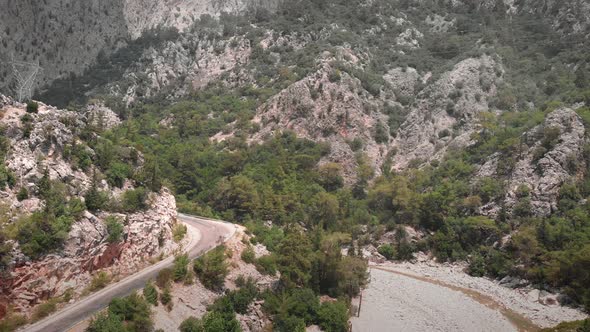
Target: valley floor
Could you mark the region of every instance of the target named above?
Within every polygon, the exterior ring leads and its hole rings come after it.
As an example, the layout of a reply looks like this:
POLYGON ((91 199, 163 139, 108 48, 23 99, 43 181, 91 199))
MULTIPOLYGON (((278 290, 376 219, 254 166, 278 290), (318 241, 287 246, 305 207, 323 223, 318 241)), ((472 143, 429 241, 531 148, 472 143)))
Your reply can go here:
POLYGON ((376 331, 526 331, 534 331, 542 327, 551 327, 563 321, 579 320, 588 317, 583 312, 556 304, 550 305, 543 304, 544 299, 539 291, 528 287, 516 289, 508 288, 488 279, 472 277, 464 273, 460 265, 441 265, 428 262, 421 262, 416 264, 404 263, 399 264, 389 263, 371 266, 371 282, 363 293, 360 317, 352 319, 353 332, 376 331))
POLYGON ((394 331, 439 331, 443 332, 460 331, 517 331, 515 327, 500 313, 483 305, 463 294, 444 287, 410 277, 378 269, 372 267, 370 284, 363 294, 360 317, 352 319, 353 331, 358 332, 373 331, 377 332, 394 331))

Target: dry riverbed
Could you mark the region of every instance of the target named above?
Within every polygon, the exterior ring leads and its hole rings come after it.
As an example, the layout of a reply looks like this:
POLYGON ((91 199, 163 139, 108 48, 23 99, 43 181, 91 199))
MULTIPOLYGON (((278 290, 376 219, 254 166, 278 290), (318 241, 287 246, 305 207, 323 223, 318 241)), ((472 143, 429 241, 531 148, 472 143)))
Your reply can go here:
POLYGON ((489 279, 472 277, 464 273, 462 265, 443 265, 430 262, 417 263, 388 263, 371 266, 371 282, 363 294, 360 318, 352 318, 353 332, 376 331, 534 331, 542 327, 551 327, 561 322, 585 319, 587 315, 578 310, 554 304, 550 305, 543 304, 539 291, 527 287, 516 289, 507 288, 489 279))
POLYGON ((371 282, 363 294, 360 317, 352 319, 353 332, 416 331, 439 331, 443 332, 460 331, 488 331, 492 332, 501 331, 517 331, 515 327, 499 312, 489 308, 461 293, 432 283, 378 269, 371 268, 371 282))

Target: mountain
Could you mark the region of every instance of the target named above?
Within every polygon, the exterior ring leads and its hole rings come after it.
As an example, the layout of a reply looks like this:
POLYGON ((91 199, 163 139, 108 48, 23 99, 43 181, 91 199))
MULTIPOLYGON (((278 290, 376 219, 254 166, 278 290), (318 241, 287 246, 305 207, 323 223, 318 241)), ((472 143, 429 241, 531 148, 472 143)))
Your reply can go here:
MULTIPOLYGON (((590 280, 586 272, 590 255, 590 135, 590 5, 584 0, 321 0, 278 1, 274 0, 93 1, 82 4, 48 0, 40 3, 5 1, 7 10, 0 14, 1 58, 37 62, 45 69, 34 85, 37 104, 3 99, 5 141, 2 192, 13 216, 6 219, 3 234, 11 249, 4 250, 4 268, 15 278, 18 266, 44 266, 74 259, 76 266, 121 246, 107 243, 103 230, 111 214, 127 219, 126 227, 154 211, 174 209, 242 224, 247 228, 237 265, 255 267, 259 274, 270 274, 277 289, 245 310, 239 300, 259 291, 232 278, 229 289, 199 322, 190 320, 185 324, 205 324, 221 317, 230 325, 255 312, 276 329, 293 330, 322 321, 319 306, 340 312, 366 283, 366 262, 429 260, 463 265, 466 273, 520 287, 534 287, 551 293, 552 302, 590 308, 590 280), (31 251, 24 225, 46 216, 70 218, 67 226, 47 250, 31 251), (46 211, 50 200, 42 191, 45 181, 58 179, 65 184, 62 212, 46 211), (100 230, 84 253, 70 251, 78 225, 91 223, 100 230), (85 197, 83 215, 67 215, 75 196, 85 197), (125 208, 125 195, 147 198, 138 210, 125 208), (288 309, 290 301, 309 303, 311 315, 288 309), (91 208, 97 192, 112 197, 101 209, 91 208), (263 245, 270 252, 251 258, 256 245, 263 245), (347 301, 328 300, 315 304, 320 295, 347 301), (19 191, 31 196, 19 201, 19 191)), ((152 225, 143 230, 153 238, 164 230, 166 246, 119 249, 117 258, 145 251, 151 257, 172 252, 174 220, 168 212, 162 226, 152 225)), ((215 293, 201 265, 212 264, 219 273, 230 251, 193 262, 200 285, 215 293)), ((0 78, 0 91, 14 95, 15 84, 8 65, 0 78)), ((120 268, 122 258, 99 266, 107 271, 120 268)), ((160 285, 157 290, 180 294, 185 289, 177 283, 171 289, 160 285)), ((83 265, 71 275, 83 275, 86 285, 91 271, 83 265)), ((183 307, 155 325, 169 324, 183 307)), ((60 281, 48 296, 61 296, 60 281)))
POLYGON ((0 68, 1 88, 8 88, 13 73, 8 61, 19 61, 37 64, 43 69, 34 86, 42 88, 54 80, 80 74, 94 64, 100 56, 108 55, 140 37, 144 32, 157 28, 169 28, 184 31, 203 15, 217 17, 222 13, 236 13, 259 7, 271 9, 275 6, 274 0, 243 0, 171 1, 97 0, 84 2, 53 0, 41 1, 23 1, 3 0, 0 4, 4 10, 0 14, 0 59, 4 63, 0 68))
POLYGON ((172 239, 172 230, 176 223, 176 201, 167 189, 150 192, 132 181, 130 167, 145 169, 144 158, 132 148, 112 144, 110 140, 100 136, 100 132, 119 124, 120 120, 113 112, 101 105, 90 105, 83 114, 62 110, 42 104, 21 104, 1 95, 2 154, 7 162, 0 170, 2 182, 2 224, 6 226, 11 239, 2 238, 0 255, 2 279, 0 312, 5 315, 8 308, 26 313, 34 306, 48 297, 77 297, 86 289, 93 288, 100 276, 95 273, 100 270, 105 275, 122 277, 137 271, 162 255, 168 255, 179 247, 172 239), (117 170, 106 172, 97 165, 110 162, 117 157, 117 170))

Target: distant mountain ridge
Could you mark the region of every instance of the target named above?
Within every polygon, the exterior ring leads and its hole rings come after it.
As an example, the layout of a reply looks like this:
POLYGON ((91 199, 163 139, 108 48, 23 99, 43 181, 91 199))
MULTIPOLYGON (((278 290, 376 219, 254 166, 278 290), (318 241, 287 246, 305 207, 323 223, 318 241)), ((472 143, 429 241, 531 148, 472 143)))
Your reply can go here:
POLYGON ((37 81, 37 87, 43 87, 56 79, 80 74, 96 61, 98 54, 109 54, 118 48, 139 37, 147 30, 160 27, 173 28, 183 31, 203 15, 218 16, 222 13, 241 13, 255 6, 263 6, 271 9, 276 6, 276 0, 186 0, 180 1, 166 0, 162 1, 158 0, 139 1, 135 0, 116 0, 68 1, 58 0, 26 1, 0 0, 0 55, 0 92, 9 93, 12 76, 10 60, 24 61, 38 64, 44 69, 37 81))

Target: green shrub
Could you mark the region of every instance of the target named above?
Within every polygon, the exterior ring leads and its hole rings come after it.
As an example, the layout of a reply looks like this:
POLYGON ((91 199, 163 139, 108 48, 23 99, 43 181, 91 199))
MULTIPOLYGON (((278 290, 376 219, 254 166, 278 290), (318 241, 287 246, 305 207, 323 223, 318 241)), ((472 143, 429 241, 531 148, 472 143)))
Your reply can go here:
POLYGON ((144 288, 143 289, 143 295, 146 300, 147 301, 153 305, 157 306, 158 304, 158 293, 152 282, 148 282, 144 288))
POLYGON ((323 303, 320 307, 318 311, 318 319, 319 325, 323 331, 330 332, 344 332, 348 331, 348 318, 349 318, 347 305, 340 301, 335 302, 329 302, 323 303))
POLYGON ((389 139, 389 136, 387 131, 384 125, 380 122, 378 122, 375 127, 373 135, 374 138, 376 143, 387 143, 389 139))
POLYGON ((51 251, 56 250, 62 246, 63 242, 67 239, 68 233, 74 220, 71 217, 63 215, 56 218, 52 213, 42 212, 36 212, 31 215, 23 217, 17 221, 16 228, 16 237, 23 253, 28 256, 33 258, 37 258, 51 251))
POLYGON ((85 199, 85 204, 89 211, 96 211, 103 210, 108 202, 108 197, 107 193, 98 190, 97 186, 93 184, 84 197, 85 199))
POLYGON ((386 244, 379 246, 378 249, 379 254, 383 255, 386 259, 390 260, 395 258, 396 256, 396 252, 395 248, 392 245, 386 244))
POLYGON ((127 178, 131 176, 132 172, 130 166, 126 164, 119 162, 111 162, 110 166, 106 172, 107 180, 110 185, 115 186, 121 188, 127 178))
POLYGON ((187 232, 187 226, 181 223, 178 223, 174 225, 172 232, 174 241, 178 243, 183 240, 187 232))
POLYGON ((85 331, 88 332, 107 332, 124 331, 126 330, 122 320, 119 316, 106 313, 99 313, 92 319, 89 325, 85 331))
POLYGON ((180 325, 179 328, 180 332, 203 332, 204 330, 203 324, 201 320, 193 316, 191 316, 183 321, 180 325))
POLYGON ((254 263, 256 259, 254 250, 253 249, 251 246, 249 246, 244 250, 242 251, 241 258, 245 263, 252 264, 254 263))
POLYGON ((12 172, 6 168, 4 164, 2 162, 0 165, 0 188, 2 188, 3 189, 7 184, 10 188, 16 184, 16 178, 12 172))
POLYGON ((165 268, 165 269, 160 270, 156 278, 156 285, 161 289, 167 288, 172 280, 173 276, 173 270, 169 268, 165 268))
POLYGON ((278 331, 285 331, 302 332, 306 332, 306 326, 305 321, 301 318, 295 316, 287 315, 278 315, 273 322, 273 330, 278 331))
POLYGON ((482 277, 486 275, 486 266, 484 258, 478 253, 474 253, 469 259, 468 274, 472 276, 478 277, 482 277))
POLYGON ((341 79, 341 75, 340 70, 336 69, 334 69, 329 73, 329 77, 328 78, 330 82, 335 83, 340 81, 341 79))
POLYGON ((396 259, 401 260, 410 260, 414 258, 413 254, 416 250, 416 246, 413 244, 404 239, 399 242, 397 249, 396 259))
POLYGON ((443 130, 438 133, 438 137, 441 138, 447 137, 451 135, 451 132, 447 129, 445 129, 443 130))
POLYGON ((276 295, 267 296, 265 299, 265 309, 266 309, 280 316, 286 316, 302 318, 306 326, 317 322, 318 311, 320 307, 320 302, 318 297, 310 288, 296 288, 287 293, 286 299, 282 299, 276 295), (280 304, 276 302, 284 302, 280 304))
POLYGON ((20 119, 23 124, 25 124, 32 123, 34 119, 33 118, 30 114, 26 113, 20 118, 20 119))
POLYGON ((39 105, 37 102, 32 101, 27 103, 26 110, 27 113, 38 113, 39 105))
POLYGON ((65 157, 73 161, 74 165, 83 171, 87 171, 92 164, 92 157, 89 151, 87 146, 82 144, 76 144, 75 141, 71 147, 64 147, 64 157, 65 157))
POLYGON ((48 316, 52 313, 56 311, 58 302, 57 299, 50 299, 48 301, 37 306, 34 310, 31 317, 32 321, 37 321, 43 318, 48 316))
POLYGON ((26 316, 18 314, 13 313, 9 313, 1 320, 0 321, 0 331, 3 332, 11 332, 16 330, 20 327, 23 326, 28 323, 26 316))
POLYGON ((108 216, 105 221, 108 235, 106 240, 110 243, 114 243, 118 242, 122 240, 124 227, 123 225, 117 217, 113 216, 108 216))
POLYGON ((80 219, 87 208, 84 202, 79 198, 71 198, 67 205, 66 214, 71 216, 72 217, 76 220, 80 219))
POLYGON ((363 148, 364 144, 362 139, 358 137, 355 137, 353 140, 348 142, 349 146, 350 146, 351 150, 355 152, 360 150, 363 148))
POLYGON ((160 297, 160 302, 164 305, 168 307, 172 304, 172 296, 169 287, 165 287, 160 297))
POLYGON ((232 332, 237 332, 241 331, 240 324, 236 319, 234 314, 220 313, 222 312, 213 311, 206 314, 203 318, 203 323, 204 331, 211 332, 217 331, 232 332))
POLYGON ((20 201, 24 200, 29 198, 29 194, 27 189, 25 188, 27 187, 22 187, 19 190, 18 194, 17 192, 17 200, 20 201))
POLYGON ((124 298, 116 298, 111 301, 108 308, 108 314, 117 317, 123 321, 127 331, 133 332, 152 331, 153 329, 153 323, 150 317, 151 313, 150 304, 143 298, 135 293, 134 293, 124 298))
POLYGON ((147 209, 148 206, 146 200, 147 200, 148 192, 146 189, 147 188, 139 187, 135 189, 128 190, 123 194, 122 201, 122 209, 127 212, 135 212, 147 209))
POLYGON ((476 194, 482 199, 482 203, 487 203, 499 197, 504 194, 504 184, 500 180, 489 177, 485 177, 478 181, 475 187, 476 194))
POLYGON ((189 261, 188 257, 185 253, 184 255, 180 255, 175 257, 174 261, 173 276, 173 280, 176 282, 184 281, 186 279, 188 272, 188 267, 189 261))
POLYGON ((276 275, 277 269, 277 265, 276 258, 275 256, 271 254, 272 255, 266 255, 261 257, 257 259, 255 265, 257 269, 260 273, 273 276, 276 275))
POLYGON ((258 290, 255 284, 253 279, 248 279, 240 288, 239 290, 232 291, 227 295, 231 301, 234 311, 240 314, 246 314, 249 306, 252 301, 256 298, 258 294, 258 290))
POLYGON ((105 287, 110 283, 111 279, 111 277, 104 271, 100 271, 99 273, 94 276, 88 288, 89 291, 92 292, 96 291, 105 287))
POLYGON ((550 150, 554 148, 554 147, 558 142, 558 141, 560 134, 560 129, 557 127, 546 127, 544 128, 543 129, 543 134, 544 136, 542 140, 542 145, 546 150, 550 150))
POLYGON ((221 245, 200 257, 194 261, 194 271, 201 282, 207 288, 215 290, 219 289, 223 286, 225 278, 229 272, 228 265, 225 261, 225 246, 221 245))

